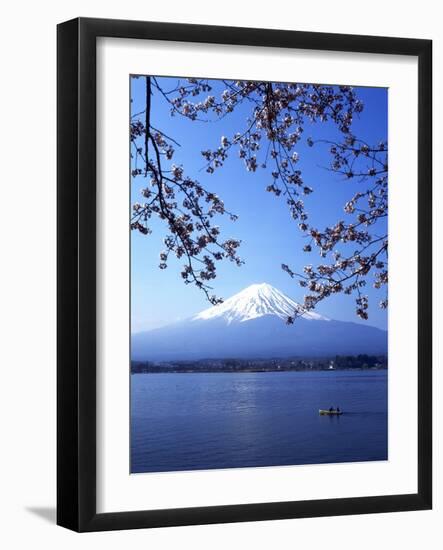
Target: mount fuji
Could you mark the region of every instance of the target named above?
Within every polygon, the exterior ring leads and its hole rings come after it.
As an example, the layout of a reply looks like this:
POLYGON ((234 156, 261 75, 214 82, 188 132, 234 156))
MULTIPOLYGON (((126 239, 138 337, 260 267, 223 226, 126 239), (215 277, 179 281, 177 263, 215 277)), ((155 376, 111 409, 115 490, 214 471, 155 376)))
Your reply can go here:
MULTIPOLYGON (((201 312, 192 318, 193 321, 199 320, 222 319, 228 324, 235 322, 243 322, 258 318, 267 315, 277 316, 285 321, 296 312, 302 313, 303 310, 300 305, 272 286, 266 283, 254 284, 248 287, 219 305, 205 310, 201 312)), ((304 312, 303 317, 310 320, 329 320, 315 313, 308 312, 304 312)))
POLYGON ((131 359, 139 361, 158 361, 239 358, 280 358, 298 356, 309 357, 363 353, 374 354, 383 354, 387 352, 387 332, 374 327, 357 323, 332 320, 317 313, 305 311, 302 306, 269 284, 264 283, 251 285, 220 304, 205 310, 186 320, 146 332, 132 334, 131 351, 131 359), (290 326, 285 322, 289 316, 293 316, 296 311, 300 314, 290 326))

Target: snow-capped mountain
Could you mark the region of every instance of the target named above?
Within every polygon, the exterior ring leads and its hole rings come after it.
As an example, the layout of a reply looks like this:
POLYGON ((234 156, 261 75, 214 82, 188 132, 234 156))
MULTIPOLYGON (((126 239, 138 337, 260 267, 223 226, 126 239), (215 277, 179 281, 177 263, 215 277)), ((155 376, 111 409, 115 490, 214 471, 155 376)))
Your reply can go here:
MULTIPOLYGON (((286 321, 290 317, 294 316, 295 312, 303 313, 303 308, 297 303, 272 286, 266 283, 260 284, 253 284, 230 298, 221 304, 207 309, 194 316, 192 320, 224 319, 229 325, 232 322, 243 322, 258 318, 267 315, 274 315, 286 321)), ((304 312, 302 315, 304 319, 313 320, 330 320, 314 312, 304 312)))
POLYGON ((153 330, 132 335, 131 348, 131 356, 133 360, 165 361, 170 360, 193 360, 209 358, 265 358, 354 354, 364 353, 379 354, 387 352, 387 332, 371 326, 350 322, 332 320, 317 313, 304 311, 300 305, 269 284, 264 283, 251 285, 219 305, 211 307, 184 321, 153 330), (302 312, 291 326, 286 323, 288 317, 293 316, 295 312, 302 312))

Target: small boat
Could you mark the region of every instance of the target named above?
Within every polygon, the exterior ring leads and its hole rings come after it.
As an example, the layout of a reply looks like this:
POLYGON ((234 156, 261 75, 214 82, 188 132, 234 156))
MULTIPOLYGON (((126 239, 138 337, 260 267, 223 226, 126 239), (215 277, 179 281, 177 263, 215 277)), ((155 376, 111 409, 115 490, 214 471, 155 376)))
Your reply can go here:
POLYGON ((330 409, 324 410, 320 409, 319 411, 319 415, 342 415, 343 413, 344 412, 340 410, 338 411, 334 409, 332 410, 328 410, 330 409))

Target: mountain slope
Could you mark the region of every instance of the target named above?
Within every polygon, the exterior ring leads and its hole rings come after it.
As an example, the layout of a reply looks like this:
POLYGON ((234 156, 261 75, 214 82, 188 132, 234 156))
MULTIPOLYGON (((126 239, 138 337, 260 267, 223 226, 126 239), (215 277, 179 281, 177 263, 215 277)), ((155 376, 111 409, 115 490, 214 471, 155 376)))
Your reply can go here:
MULTIPOLYGON (((288 317, 293 316, 295 311, 302 312, 302 307, 284 294, 267 283, 255 284, 248 287, 219 305, 205 310, 193 317, 192 320, 224 319, 229 324, 232 322, 245 322, 266 315, 274 315, 286 321, 288 317)), ((310 320, 329 320, 313 312, 304 312, 303 317, 310 320)))
POLYGON ((374 354, 387 353, 387 332, 376 328, 356 323, 331 320, 318 314, 306 312, 296 319, 293 325, 286 325, 285 320, 296 311, 303 311, 301 306, 270 285, 263 284, 250 286, 218 306, 210 308, 185 321, 147 332, 132 335, 132 346, 131 355, 133 360, 150 360, 154 361, 177 360, 188 360, 208 358, 256 358, 370 353, 374 354))

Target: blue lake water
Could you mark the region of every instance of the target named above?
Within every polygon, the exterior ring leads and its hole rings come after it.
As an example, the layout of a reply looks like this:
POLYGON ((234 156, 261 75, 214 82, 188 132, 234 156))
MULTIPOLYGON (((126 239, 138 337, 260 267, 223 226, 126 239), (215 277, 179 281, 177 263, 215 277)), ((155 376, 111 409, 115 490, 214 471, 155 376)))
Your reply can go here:
POLYGON ((252 373, 194 373, 132 374, 131 379, 131 469, 132 473, 186 470, 365 461, 387 459, 387 370, 373 371, 284 372, 252 373), (344 414, 338 417, 319 416, 318 409, 338 405, 344 414))

